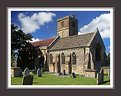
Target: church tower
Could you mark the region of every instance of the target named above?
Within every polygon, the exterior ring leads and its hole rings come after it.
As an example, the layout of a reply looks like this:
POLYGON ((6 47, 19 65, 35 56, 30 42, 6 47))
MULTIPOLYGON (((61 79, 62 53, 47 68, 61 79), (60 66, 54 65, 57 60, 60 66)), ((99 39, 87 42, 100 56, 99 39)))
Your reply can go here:
POLYGON ((70 16, 68 16, 61 18, 57 20, 57 34, 62 38, 74 35, 78 35, 78 21, 74 15, 70 16))

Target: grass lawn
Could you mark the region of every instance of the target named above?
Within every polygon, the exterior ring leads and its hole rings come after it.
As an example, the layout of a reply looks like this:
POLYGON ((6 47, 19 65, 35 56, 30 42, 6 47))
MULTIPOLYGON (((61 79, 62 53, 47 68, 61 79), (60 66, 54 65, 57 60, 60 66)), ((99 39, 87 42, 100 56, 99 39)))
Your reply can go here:
MULTIPOLYGON (((55 75, 54 75, 51 73, 44 72, 42 77, 38 77, 35 75, 34 74, 33 85, 97 85, 96 82, 97 82, 96 78, 88 78, 83 76, 77 75, 76 77, 78 78, 73 78, 69 76, 63 77, 55 75)), ((11 82, 12 85, 21 85, 22 81, 22 78, 24 77, 12 77, 11 82)), ((107 75, 104 76, 104 81, 103 85, 109 85, 110 83, 108 80, 107 75)))

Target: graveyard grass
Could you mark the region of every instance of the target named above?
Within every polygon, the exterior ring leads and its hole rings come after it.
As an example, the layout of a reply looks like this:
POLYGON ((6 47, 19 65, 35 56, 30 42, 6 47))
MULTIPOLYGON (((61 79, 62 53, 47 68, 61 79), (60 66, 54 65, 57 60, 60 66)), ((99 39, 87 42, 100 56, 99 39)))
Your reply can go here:
MULTIPOLYGON (((69 76, 62 77, 55 75, 54 75, 51 73, 44 72, 42 77, 37 77, 37 76, 33 74, 34 78, 33 81, 33 85, 97 85, 97 81, 96 78, 88 78, 83 76, 77 75, 75 76, 78 78, 73 78, 69 76)), ((12 77, 11 82, 12 85, 21 85, 22 83, 22 78, 24 77, 12 77)), ((108 79, 108 77, 106 74, 104 77, 104 83, 101 85, 109 85, 110 83, 108 79)))

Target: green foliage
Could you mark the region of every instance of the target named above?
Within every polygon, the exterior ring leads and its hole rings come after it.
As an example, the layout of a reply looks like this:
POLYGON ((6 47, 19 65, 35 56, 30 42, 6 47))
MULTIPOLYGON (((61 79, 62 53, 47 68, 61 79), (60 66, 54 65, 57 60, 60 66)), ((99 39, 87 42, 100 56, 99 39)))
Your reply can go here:
POLYGON ((16 49, 20 49, 24 44, 25 47, 28 43, 27 40, 31 40, 32 38, 33 37, 29 34, 25 34, 21 29, 17 29, 19 28, 15 25, 13 24, 11 24, 11 48, 12 50, 11 50, 13 54, 13 50, 16 49))
POLYGON ((11 60, 12 65, 14 61, 14 58, 13 53, 15 49, 18 49, 19 51, 19 55, 18 59, 17 66, 22 68, 23 69, 27 67, 31 69, 32 67, 33 69, 34 55, 35 51, 33 46, 31 45, 32 44, 27 41, 32 39, 32 38, 31 34, 25 34, 21 29, 17 29, 19 28, 15 25, 13 24, 11 24, 11 54, 12 52, 11 57, 12 57, 11 60))

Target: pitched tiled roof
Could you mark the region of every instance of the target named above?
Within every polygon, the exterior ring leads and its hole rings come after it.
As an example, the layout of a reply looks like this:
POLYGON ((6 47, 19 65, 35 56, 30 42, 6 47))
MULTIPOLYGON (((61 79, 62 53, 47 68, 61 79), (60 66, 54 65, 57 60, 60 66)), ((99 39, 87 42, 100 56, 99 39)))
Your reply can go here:
POLYGON ((33 42, 32 45, 36 47, 44 46, 48 46, 51 42, 52 43, 55 38, 49 38, 49 39, 37 41, 38 42, 33 42))
POLYGON ((88 33, 80 35, 76 35, 63 38, 61 38, 55 43, 56 44, 49 49, 51 50, 57 50, 64 49, 73 48, 80 47, 89 46, 89 45, 91 41, 94 37, 96 32, 90 32, 92 33, 88 33))

